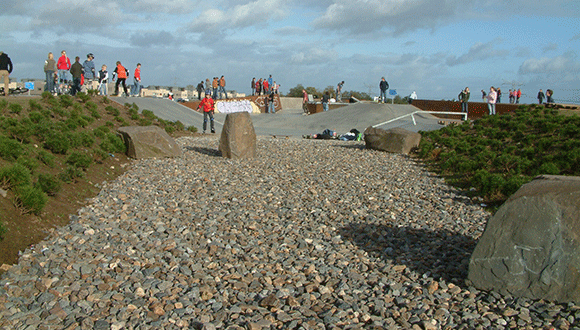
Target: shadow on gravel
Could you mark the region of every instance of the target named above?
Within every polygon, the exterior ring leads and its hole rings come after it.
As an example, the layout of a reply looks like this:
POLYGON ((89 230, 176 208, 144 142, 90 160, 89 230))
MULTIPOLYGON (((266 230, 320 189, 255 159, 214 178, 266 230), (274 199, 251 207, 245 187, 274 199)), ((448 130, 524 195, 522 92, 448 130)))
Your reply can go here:
POLYGON ((469 259, 476 245, 476 239, 442 229, 435 231, 405 227, 398 227, 390 225, 377 225, 358 223, 353 223, 338 230, 344 239, 350 240, 373 256, 383 258, 386 262, 390 260, 393 265, 404 265, 421 275, 425 274, 437 280, 442 279, 449 282, 462 283, 467 279, 469 259))
POLYGON ((184 148, 190 151, 193 151, 210 156, 216 157, 220 157, 222 156, 220 151, 216 149, 205 148, 197 147, 193 147, 187 146, 184 148))

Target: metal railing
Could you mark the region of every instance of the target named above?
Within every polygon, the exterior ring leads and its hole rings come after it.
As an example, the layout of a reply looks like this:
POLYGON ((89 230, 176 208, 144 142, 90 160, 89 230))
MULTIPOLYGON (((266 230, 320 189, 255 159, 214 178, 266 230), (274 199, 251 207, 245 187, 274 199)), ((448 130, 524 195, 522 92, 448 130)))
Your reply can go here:
POLYGON ((372 128, 388 124, 395 121, 402 119, 406 117, 411 116, 413 123, 414 126, 417 126, 414 114, 423 113, 435 114, 456 115, 460 115, 465 118, 462 119, 465 120, 467 119, 467 113, 461 112, 447 112, 431 111, 419 110, 411 113, 400 116, 379 124, 373 125, 372 128))

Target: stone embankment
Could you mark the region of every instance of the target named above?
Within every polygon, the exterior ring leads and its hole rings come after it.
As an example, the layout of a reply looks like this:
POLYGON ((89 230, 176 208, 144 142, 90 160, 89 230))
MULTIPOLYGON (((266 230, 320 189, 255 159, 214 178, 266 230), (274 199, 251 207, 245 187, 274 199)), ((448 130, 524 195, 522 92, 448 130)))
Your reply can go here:
POLYGON ((219 156, 217 136, 177 139, 184 152, 183 158, 138 160, 129 171, 113 182, 103 183, 101 193, 73 216, 69 225, 55 230, 45 241, 23 252, 19 262, 0 279, 0 326, 4 329, 430 329, 524 329, 573 328, 580 316, 579 306, 513 298, 479 291, 465 285, 469 258, 490 214, 478 204, 447 185, 410 157, 364 149, 362 142, 276 139, 258 138, 256 159, 229 160, 219 156))

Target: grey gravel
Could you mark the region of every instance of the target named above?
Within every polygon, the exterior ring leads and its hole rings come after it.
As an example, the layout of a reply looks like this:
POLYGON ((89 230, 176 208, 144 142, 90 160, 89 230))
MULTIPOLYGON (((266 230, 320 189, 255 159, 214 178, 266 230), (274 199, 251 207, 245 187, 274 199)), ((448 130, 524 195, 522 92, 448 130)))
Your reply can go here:
POLYGON ((101 192, 71 218, 70 225, 54 230, 46 240, 21 253, 20 261, 0 279, 0 327, 8 329, 390 329, 578 329, 580 306, 517 298, 479 291, 465 284, 469 258, 490 214, 481 207, 479 201, 466 197, 410 157, 364 149, 362 142, 258 138, 258 158, 247 160, 231 160, 220 157, 216 136, 177 139, 185 154, 182 158, 133 161, 128 172, 114 181, 99 184, 101 192))

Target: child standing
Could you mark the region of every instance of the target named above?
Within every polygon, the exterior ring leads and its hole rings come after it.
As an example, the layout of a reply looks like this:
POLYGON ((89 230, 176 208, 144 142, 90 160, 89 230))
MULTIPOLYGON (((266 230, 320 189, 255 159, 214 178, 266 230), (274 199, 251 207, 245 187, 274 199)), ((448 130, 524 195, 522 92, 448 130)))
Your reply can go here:
POLYGON ((103 64, 101 69, 98 73, 99 87, 99 95, 105 96, 108 95, 107 89, 108 81, 108 75, 107 66, 103 64))

